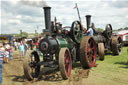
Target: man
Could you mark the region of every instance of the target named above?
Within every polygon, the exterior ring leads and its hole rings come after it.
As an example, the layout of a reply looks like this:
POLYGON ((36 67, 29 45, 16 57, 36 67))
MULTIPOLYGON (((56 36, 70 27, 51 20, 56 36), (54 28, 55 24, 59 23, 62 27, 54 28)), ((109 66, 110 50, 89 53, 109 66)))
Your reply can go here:
POLYGON ((25 40, 23 44, 24 44, 24 56, 25 56, 28 50, 28 46, 25 40))
POLYGON ((6 56, 7 56, 3 50, 2 51, 3 47, 3 45, 0 41, 0 85, 2 84, 2 74, 3 66, 3 62, 6 56))
POLYGON ((93 36, 94 32, 92 26, 93 28, 93 22, 92 25, 90 25, 88 30, 86 30, 86 27, 85 29, 82 23, 81 22, 81 26, 83 31, 83 35, 88 36, 93 36))
POLYGON ((21 61, 24 55, 24 46, 22 41, 19 46, 20 56, 21 61))
POLYGON ((89 25, 89 28, 86 32, 88 37, 89 36, 93 36, 94 32, 91 25, 90 27, 89 25))
POLYGON ((36 50, 39 56, 41 56, 41 53, 39 49, 39 46, 38 46, 41 39, 41 36, 39 36, 37 41, 36 44, 36 50))
POLYGON ((10 47, 8 51, 9 51, 9 56, 11 61, 13 58, 13 48, 12 43, 10 43, 10 47))
POLYGON ((17 41, 14 41, 15 52, 17 49, 17 41))

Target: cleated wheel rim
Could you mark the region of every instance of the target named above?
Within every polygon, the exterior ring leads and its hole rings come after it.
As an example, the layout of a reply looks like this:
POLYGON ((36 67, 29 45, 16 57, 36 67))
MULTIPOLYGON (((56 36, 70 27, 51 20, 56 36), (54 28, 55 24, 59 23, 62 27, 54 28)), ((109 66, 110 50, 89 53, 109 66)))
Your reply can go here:
POLYGON ((23 63, 25 77, 29 80, 33 80, 33 79, 38 77, 40 72, 40 66, 36 64, 40 61, 38 54, 37 53, 37 52, 34 51, 34 53, 33 51, 29 57, 26 57, 25 61, 24 59, 24 65, 23 63))
POLYGON ((118 42, 117 46, 119 54, 121 53, 122 49, 122 40, 119 36, 118 41, 118 42))
POLYGON ((69 52, 68 48, 61 48, 59 55, 59 67, 61 75, 63 79, 68 79, 70 76, 71 75, 72 63, 70 51, 69 52))
POLYGON ((80 60, 82 67, 86 69, 86 68, 90 68, 95 66, 96 62, 96 46, 93 38, 89 36, 87 36, 83 37, 83 38, 80 45, 80 60))
POLYGON ((104 60, 104 43, 98 43, 98 52, 99 60, 104 60))
POLYGON ((112 39, 112 49, 113 55, 120 55, 122 51, 122 41, 121 37, 117 36, 114 36, 112 39))
POLYGON ((105 30, 105 36, 109 39, 113 38, 112 37, 112 25, 111 24, 107 24, 105 30))

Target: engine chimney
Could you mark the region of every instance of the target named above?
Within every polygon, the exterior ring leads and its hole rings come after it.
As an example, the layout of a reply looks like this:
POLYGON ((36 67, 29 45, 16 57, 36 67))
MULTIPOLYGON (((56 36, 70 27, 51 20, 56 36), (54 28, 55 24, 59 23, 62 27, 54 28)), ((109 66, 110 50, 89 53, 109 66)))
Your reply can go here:
POLYGON ((91 15, 86 15, 86 19, 87 25, 87 29, 88 31, 90 24, 91 26, 91 15))
POLYGON ((50 12, 51 7, 43 7, 44 11, 45 23, 45 28, 47 28, 43 31, 47 32, 51 32, 51 10, 50 12))

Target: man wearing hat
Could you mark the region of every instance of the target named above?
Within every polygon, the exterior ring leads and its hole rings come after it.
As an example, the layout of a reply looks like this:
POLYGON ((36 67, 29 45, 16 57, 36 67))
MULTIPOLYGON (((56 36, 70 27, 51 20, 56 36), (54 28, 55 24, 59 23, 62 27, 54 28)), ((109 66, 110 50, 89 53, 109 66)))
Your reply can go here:
POLYGON ((3 63, 4 57, 6 57, 7 56, 3 50, 2 51, 3 47, 3 45, 0 41, 0 85, 2 84, 2 75, 3 63))

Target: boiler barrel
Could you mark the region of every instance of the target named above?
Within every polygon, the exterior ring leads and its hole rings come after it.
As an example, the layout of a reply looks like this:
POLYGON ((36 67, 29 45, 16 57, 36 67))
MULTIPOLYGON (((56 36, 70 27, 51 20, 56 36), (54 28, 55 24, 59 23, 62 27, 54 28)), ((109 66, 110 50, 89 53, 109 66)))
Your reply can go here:
POLYGON ((43 53, 56 54, 54 53, 58 52, 58 50, 65 47, 69 48, 73 48, 73 41, 71 39, 65 38, 55 38, 49 37, 51 38, 46 38, 42 39, 39 43, 39 50, 43 53))

